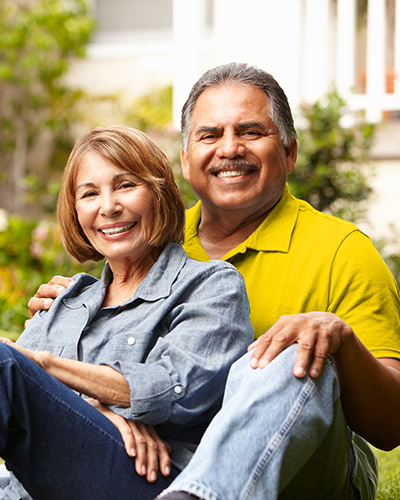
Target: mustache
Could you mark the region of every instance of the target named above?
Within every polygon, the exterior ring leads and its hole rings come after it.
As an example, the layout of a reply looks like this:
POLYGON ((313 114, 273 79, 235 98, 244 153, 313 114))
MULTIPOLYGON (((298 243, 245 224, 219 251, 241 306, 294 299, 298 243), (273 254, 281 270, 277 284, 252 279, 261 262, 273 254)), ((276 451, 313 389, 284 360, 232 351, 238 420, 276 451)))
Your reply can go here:
POLYGON ((230 171, 237 170, 257 170, 256 165, 244 159, 235 159, 231 160, 223 160, 212 165, 209 168, 210 173, 213 174, 223 170, 227 171, 232 170, 230 171))

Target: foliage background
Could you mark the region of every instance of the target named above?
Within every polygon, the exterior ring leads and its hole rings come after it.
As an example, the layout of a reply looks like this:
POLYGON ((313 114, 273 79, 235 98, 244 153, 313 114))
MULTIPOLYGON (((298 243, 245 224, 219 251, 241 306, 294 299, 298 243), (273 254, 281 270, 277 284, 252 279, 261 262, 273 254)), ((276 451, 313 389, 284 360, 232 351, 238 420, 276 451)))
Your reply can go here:
MULTIPOLYGON (((102 106, 112 109, 113 121, 136 127, 148 133, 165 149, 171 161, 176 180, 188 207, 193 205, 197 199, 190 186, 182 177, 179 157, 180 135, 171 129, 172 115, 172 87, 165 87, 126 104, 118 95, 95 97, 66 87, 62 80, 72 57, 84 57, 86 44, 95 25, 87 10, 85 0, 0 0, 0 200, 4 210, 0 210, 0 330, 19 334, 28 315, 27 302, 41 283, 48 281, 54 274, 71 275, 82 270, 99 276, 103 263, 80 265, 68 256, 62 246, 55 216, 56 202, 62 171, 75 138, 79 132, 104 123, 104 117, 99 117, 102 106)), ((288 179, 293 194, 308 201, 316 208, 353 221, 361 220, 372 191, 369 182, 374 168, 368 163, 368 153, 374 137, 375 127, 360 116, 351 127, 343 127, 342 118, 346 111, 346 102, 333 90, 324 100, 303 108, 299 126, 299 150, 296 168, 288 179)), ((395 239, 376 243, 396 277, 400 279, 400 252, 395 239)))

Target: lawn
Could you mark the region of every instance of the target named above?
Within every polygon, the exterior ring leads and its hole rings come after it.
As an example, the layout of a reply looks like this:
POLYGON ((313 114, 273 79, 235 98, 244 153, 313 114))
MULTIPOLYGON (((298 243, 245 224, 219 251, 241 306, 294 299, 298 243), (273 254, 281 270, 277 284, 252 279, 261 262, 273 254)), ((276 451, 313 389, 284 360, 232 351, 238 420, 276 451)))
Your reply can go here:
POLYGON ((374 449, 379 462, 379 486, 377 498, 379 500, 400 500, 400 447, 397 447, 396 449, 390 452, 385 452, 374 449))

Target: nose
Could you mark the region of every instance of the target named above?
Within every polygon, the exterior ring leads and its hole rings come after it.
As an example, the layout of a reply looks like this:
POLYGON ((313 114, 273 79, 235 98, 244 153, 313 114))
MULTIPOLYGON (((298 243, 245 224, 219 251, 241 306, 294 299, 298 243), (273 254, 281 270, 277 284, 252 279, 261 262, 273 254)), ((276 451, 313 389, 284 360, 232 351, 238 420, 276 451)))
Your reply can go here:
POLYGON ((110 218, 114 217, 122 211, 122 207, 118 195, 114 192, 103 193, 100 197, 100 214, 104 216, 110 218))
POLYGON ((232 159, 236 157, 244 157, 246 150, 244 142, 234 131, 226 131, 224 135, 221 137, 220 142, 217 153, 220 158, 225 158, 232 159))

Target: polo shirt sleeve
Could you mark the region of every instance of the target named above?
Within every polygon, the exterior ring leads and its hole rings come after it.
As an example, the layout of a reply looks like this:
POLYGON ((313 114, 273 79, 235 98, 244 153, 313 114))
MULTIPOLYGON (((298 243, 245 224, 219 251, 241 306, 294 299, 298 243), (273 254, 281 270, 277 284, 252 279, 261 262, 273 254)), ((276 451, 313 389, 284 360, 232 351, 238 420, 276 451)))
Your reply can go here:
POLYGON ((131 408, 125 408, 113 406, 112 410, 126 418, 154 425, 165 423, 183 425, 195 420, 211 411, 215 413, 220 406, 229 369, 232 363, 245 353, 253 338, 254 332, 249 319, 249 306, 243 278, 229 263, 218 263, 200 277, 186 289, 165 319, 169 326, 167 334, 159 337, 143 363, 130 363, 122 360, 120 367, 131 389, 131 408))
POLYGON ((356 229, 344 239, 338 248, 332 264, 329 291, 329 302, 328 311, 336 314, 350 325, 357 336, 372 353, 376 358, 387 357, 400 358, 400 305, 398 288, 394 278, 369 238, 356 229))

